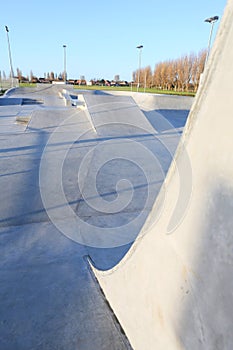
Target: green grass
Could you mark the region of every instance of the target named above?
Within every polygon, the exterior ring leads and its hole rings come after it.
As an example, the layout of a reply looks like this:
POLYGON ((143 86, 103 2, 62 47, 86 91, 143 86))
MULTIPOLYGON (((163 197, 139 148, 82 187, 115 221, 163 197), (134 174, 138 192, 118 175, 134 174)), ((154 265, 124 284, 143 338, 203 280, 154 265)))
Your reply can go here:
POLYGON ((22 87, 35 87, 38 85, 35 83, 19 83, 19 86, 22 87))
MULTIPOLYGON (((74 88, 84 90, 82 89, 89 90, 96 90, 115 91, 131 91, 136 92, 138 88, 134 87, 131 90, 131 86, 126 87, 120 86, 116 87, 104 86, 88 86, 84 85, 78 86, 80 85, 74 85, 74 88)), ((144 91, 144 88, 139 88, 139 92, 143 92, 157 94, 167 94, 172 95, 191 96, 195 96, 195 92, 183 92, 171 90, 164 90, 152 88, 146 88, 144 91)), ((36 87, 37 83, 20 83, 19 86, 22 87, 36 87)))
MULTIPOLYGON (((74 88, 76 89, 95 90, 115 91, 131 91, 136 92, 138 88, 134 87, 131 89, 130 85, 129 87, 124 87, 118 86, 120 87, 99 86, 83 86, 75 85, 74 88)), ((191 96, 195 96, 195 93, 193 92, 180 92, 172 90, 163 90, 152 88, 146 88, 144 91, 144 88, 139 88, 139 92, 143 92, 157 94, 167 94, 172 95, 191 96)))

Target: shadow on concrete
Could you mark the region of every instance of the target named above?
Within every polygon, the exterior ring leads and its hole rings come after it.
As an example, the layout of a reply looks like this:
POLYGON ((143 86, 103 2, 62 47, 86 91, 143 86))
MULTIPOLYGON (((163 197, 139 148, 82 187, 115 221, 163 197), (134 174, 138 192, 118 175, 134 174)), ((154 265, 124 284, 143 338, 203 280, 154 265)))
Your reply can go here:
POLYGON ((23 98, 22 103, 22 105, 38 105, 43 104, 43 101, 36 99, 27 98, 23 98))
POLYGON ((110 95, 110 94, 102 90, 94 90, 94 94, 97 95, 110 95))
MULTIPOLYGON (((130 348, 121 332, 114 316, 104 299, 83 258, 88 253, 85 246, 72 241, 59 232, 49 220, 41 199, 39 184, 39 169, 41 157, 51 133, 42 129, 34 129, 30 127, 31 132, 18 135, 9 136, 8 142, 4 144, 6 148, 1 147, 1 167, 0 246, 1 265, 0 270, 0 349, 8 350, 17 349, 29 350, 34 349, 62 349, 71 350, 76 349, 115 350, 125 350, 130 348)), ((54 157, 62 143, 52 144, 50 151, 54 157)), ((70 160, 73 166, 70 170, 74 173, 74 165, 77 161, 76 157, 81 149, 75 149, 74 157, 70 160)), ((95 254, 106 254, 106 260, 110 261, 114 258, 108 255, 110 251, 106 250, 95 254)), ((120 259, 123 253, 117 250, 110 252, 120 259)), ((88 144, 82 144, 81 148, 88 147, 88 144)))
MULTIPOLYGON (((189 110, 166 109, 165 109, 158 109, 151 111, 147 111, 143 110, 143 112, 146 117, 155 130, 160 133, 164 133, 164 131, 167 131, 175 128, 176 129, 182 128, 185 126, 189 112, 189 110)), ((176 131, 179 132, 180 134, 180 131, 176 131)))
POLYGON ((120 331, 113 314, 106 303, 83 258, 86 253, 85 247, 74 242, 58 232, 54 226, 49 223, 39 223, 19 227, 9 228, 0 234, 0 246, 1 262, 0 277, 1 281, 0 292, 0 348, 6 350, 20 349, 18 350, 62 349, 71 350, 75 349, 86 350, 92 349, 99 350, 123 350, 130 349, 120 331))
POLYGON ((0 106, 6 106, 17 105, 21 105, 22 101, 22 99, 20 98, 6 98, 2 97, 4 98, 0 98, 0 106))
POLYGON ((39 133, 33 133, 30 135, 21 135, 18 140, 19 142, 19 147, 3 148, 0 150, 2 167, 4 171, 1 175, 2 198, 5 198, 4 204, 0 205, 0 226, 13 226, 21 225, 33 222, 43 221, 47 221, 48 218, 41 199, 39 184, 39 169, 41 156, 49 136, 46 132, 41 132, 39 133), (27 152, 31 150, 35 150, 35 152, 27 152), (12 157, 14 158, 14 162, 12 162, 12 157), (12 155, 8 153, 14 153, 12 155))

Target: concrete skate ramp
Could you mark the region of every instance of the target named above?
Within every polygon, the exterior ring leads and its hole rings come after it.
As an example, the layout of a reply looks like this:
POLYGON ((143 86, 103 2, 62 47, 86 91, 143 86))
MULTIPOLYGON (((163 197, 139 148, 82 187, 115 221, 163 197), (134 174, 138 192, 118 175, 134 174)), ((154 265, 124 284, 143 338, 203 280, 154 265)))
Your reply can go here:
MULTIPOLYGON (((169 153, 164 145, 161 145, 162 136, 158 135, 132 98, 123 96, 118 97, 107 94, 93 94, 84 94, 85 102, 88 108, 91 122, 96 133, 96 144, 92 154, 92 166, 88 169, 82 193, 84 200, 77 204, 77 214, 88 224, 83 226, 82 230, 85 234, 85 242, 88 246, 113 248, 133 242, 140 231, 152 207, 164 179, 165 168, 169 166, 174 149, 169 153), (163 169, 155 166, 154 160, 159 158, 163 154, 159 164, 163 163, 163 169), (102 242, 101 237, 104 230, 107 234, 108 239, 102 242), (127 179, 123 184, 118 187, 119 182, 123 179, 127 179), (150 191, 148 191, 148 181, 150 185, 150 191)), ((173 137, 173 145, 175 149, 180 135, 176 133, 173 137)))
POLYGON ((116 267, 108 271, 94 271, 109 302, 126 333, 134 350, 174 350, 183 349, 194 350, 233 349, 232 325, 233 321, 233 238, 232 234, 233 220, 233 139, 232 135, 233 125, 233 106, 232 91, 233 71, 232 67, 233 57, 233 2, 229 0, 204 74, 203 79, 190 114, 182 139, 159 196, 147 221, 139 237, 128 253, 116 267), (153 226, 153 215, 162 208, 159 220, 153 226))
POLYGON ((115 91, 111 93, 118 96, 126 95, 131 96, 146 117, 149 122, 157 132, 162 133, 167 130, 172 128, 173 129, 175 128, 178 133, 181 133, 185 124, 191 107, 193 103, 194 98, 189 96, 166 95, 160 94, 151 94, 130 92, 115 91))
MULTIPOLYGON (((89 118, 96 133, 96 143, 93 149, 91 165, 87 172, 83 171, 85 162, 82 162, 81 174, 86 173, 82 194, 85 200, 78 203, 76 212, 85 222, 81 230, 85 233, 85 242, 88 246, 106 248, 113 248, 132 243, 140 232, 153 206, 173 157, 180 138, 180 132, 159 113, 155 111, 156 115, 152 120, 162 120, 166 127, 162 133, 159 129, 160 122, 155 127, 146 115, 140 109, 131 96, 112 96, 106 93, 96 94, 84 94, 85 103, 88 108, 89 118), (105 236, 105 241, 101 238, 105 236)), ((95 260, 98 266, 105 269, 102 264, 95 260)), ((175 114, 179 116, 181 111, 177 109, 175 114)), ((181 98, 179 107, 183 106, 181 98)), ((169 106, 169 100, 166 105, 169 106)))

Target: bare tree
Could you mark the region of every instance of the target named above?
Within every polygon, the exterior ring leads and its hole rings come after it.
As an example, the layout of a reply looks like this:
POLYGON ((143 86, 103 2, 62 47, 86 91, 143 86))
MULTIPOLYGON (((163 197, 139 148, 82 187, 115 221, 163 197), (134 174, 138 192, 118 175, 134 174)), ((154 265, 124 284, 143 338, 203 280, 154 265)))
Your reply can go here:
POLYGON ((17 76, 19 81, 23 80, 22 79, 22 72, 18 67, 17 70, 17 76))
POLYGON ((150 66, 148 66, 142 69, 141 70, 141 78, 140 80, 144 83, 142 83, 144 87, 144 88, 149 87, 151 87, 152 81, 152 70, 150 66))
POLYGON ((193 53, 181 57, 177 59, 160 62, 156 64, 152 78, 152 85, 157 88, 162 89, 169 90, 173 89, 176 91, 188 91, 192 87, 196 91, 199 84, 200 78, 201 73, 203 72, 206 54, 206 50, 202 50, 197 56, 193 53))
POLYGON ((51 71, 50 74, 49 79, 53 81, 55 77, 55 75, 53 71, 51 71))
POLYGON ((200 82, 200 78, 202 73, 203 73, 207 50, 202 50, 196 55, 193 63, 192 72, 192 80, 194 87, 194 91, 196 92, 200 82))
POLYGON ((31 83, 33 80, 34 74, 33 76, 33 71, 31 69, 30 74, 30 79, 31 83))

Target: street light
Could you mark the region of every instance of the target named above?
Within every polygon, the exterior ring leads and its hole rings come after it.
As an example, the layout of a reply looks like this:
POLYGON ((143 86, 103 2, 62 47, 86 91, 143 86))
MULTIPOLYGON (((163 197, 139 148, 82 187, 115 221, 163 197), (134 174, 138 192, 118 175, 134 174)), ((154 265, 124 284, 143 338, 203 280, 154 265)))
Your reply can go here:
POLYGON ((12 61, 11 50, 9 36, 9 30, 8 26, 5 26, 6 31, 7 35, 8 47, 9 58, 10 64, 11 77, 12 83, 12 88, 14 84, 14 82, 13 78, 14 78, 13 66, 12 61))
POLYGON ((214 24, 218 21, 219 17, 220 16, 215 16, 205 19, 205 22, 212 24, 211 25, 210 33, 209 38, 208 44, 206 58, 205 63, 204 67, 205 66, 208 60, 209 55, 210 51, 210 48, 212 36, 214 24))
POLYGON ((143 45, 140 45, 135 48, 139 49, 139 67, 138 76, 137 91, 138 92, 140 84, 140 77, 141 63, 141 56, 143 45))
POLYGON ((67 76, 66 69, 66 45, 63 45, 64 51, 64 82, 66 85, 66 74, 67 76))

